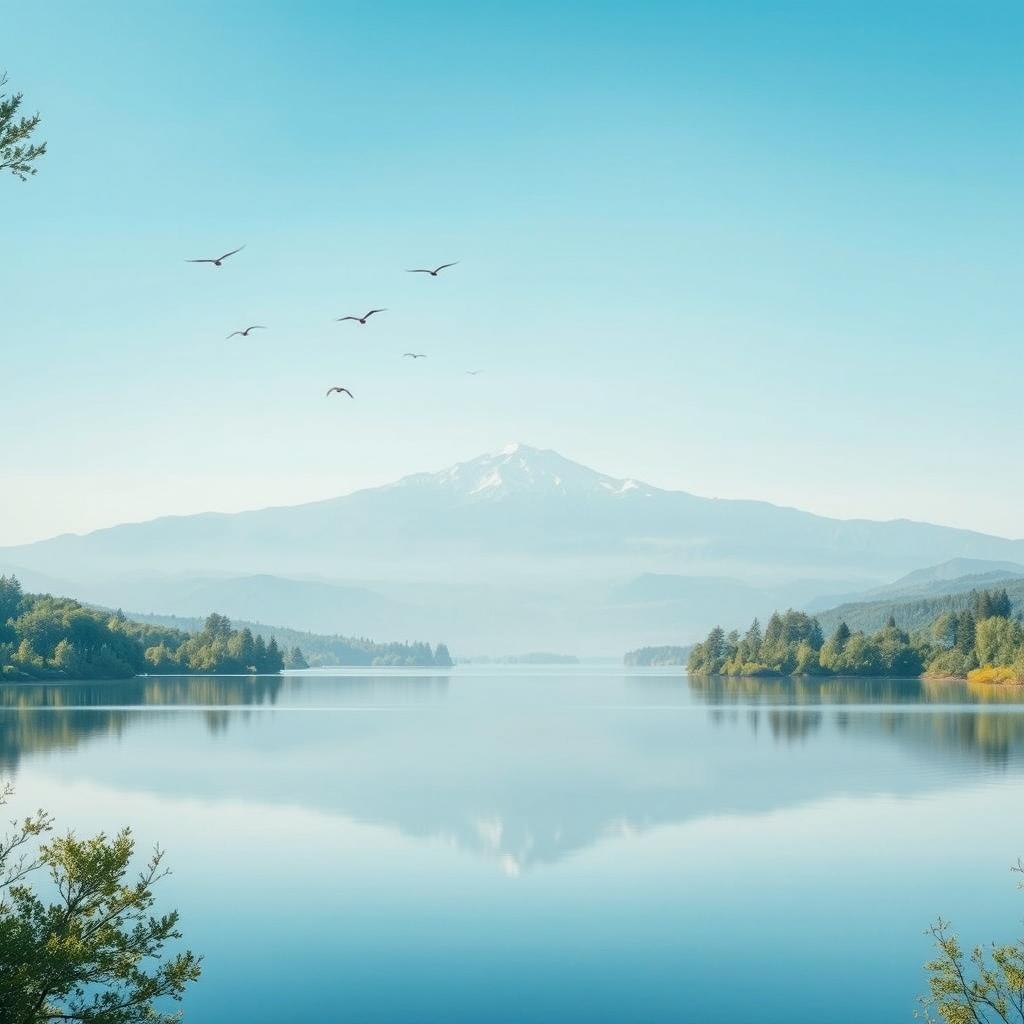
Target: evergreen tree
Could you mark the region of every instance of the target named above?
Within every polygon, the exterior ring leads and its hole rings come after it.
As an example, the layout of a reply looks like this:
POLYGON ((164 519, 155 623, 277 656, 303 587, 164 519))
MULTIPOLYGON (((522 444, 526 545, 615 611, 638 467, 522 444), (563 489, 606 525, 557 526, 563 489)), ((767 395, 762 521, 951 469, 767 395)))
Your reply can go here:
POLYGON ((255 672, 260 673, 267 671, 267 648, 265 643, 261 634, 256 636, 254 643, 253 661, 252 668, 255 672))
POLYGON ((7 81, 6 74, 0 74, 0 170, 8 170, 23 181, 36 173, 35 161, 46 152, 46 143, 33 144, 29 140, 42 119, 38 113, 29 117, 17 117, 23 98, 21 93, 9 94, 3 91, 7 81))
POLYGON ((837 652, 842 653, 851 636, 851 632, 845 621, 841 621, 836 628, 830 641, 837 652))
POLYGON ((974 615, 969 611, 964 611, 958 617, 956 631, 956 638, 955 645, 960 652, 966 655, 970 654, 974 651, 976 623, 974 615))
POLYGON ((954 612, 945 611, 932 624, 931 635, 938 646, 946 650, 953 648, 956 644, 959 616, 954 612))
POLYGON ((292 646, 285 656, 285 668, 296 670, 308 669, 309 665, 301 649, 297 646, 292 646))
POLYGON ((261 671, 272 673, 278 673, 284 668, 284 659, 278 645, 275 637, 271 636, 269 643, 267 644, 265 666, 261 671))
POLYGON ((745 664, 757 662, 760 657, 763 640, 763 635, 759 621, 756 617, 740 642, 738 650, 738 658, 740 662, 745 664))

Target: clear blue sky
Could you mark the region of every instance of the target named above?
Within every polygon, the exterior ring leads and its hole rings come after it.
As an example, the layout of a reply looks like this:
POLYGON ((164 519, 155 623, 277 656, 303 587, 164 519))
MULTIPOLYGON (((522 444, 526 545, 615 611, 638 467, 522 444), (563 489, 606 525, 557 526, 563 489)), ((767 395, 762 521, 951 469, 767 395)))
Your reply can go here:
POLYGON ((0 180, 0 344, 3 354, 0 544, 166 513, 285 504, 344 492, 525 440, 616 474, 708 495, 758 497, 836 515, 908 516, 1024 536, 1022 262, 1024 230, 1024 8, 1020 3, 929 3, 226 3, 18 5, 2 14, 0 65, 43 117, 49 150, 34 181, 0 180), (403 268, 458 259, 461 265, 436 280, 403 273, 403 268), (390 308, 364 329, 332 318, 373 306, 390 308), (183 261, 248 245, 220 270, 183 261), (250 322, 271 326, 246 341, 223 336, 250 322), (357 401, 324 399, 332 383, 349 385, 357 401))

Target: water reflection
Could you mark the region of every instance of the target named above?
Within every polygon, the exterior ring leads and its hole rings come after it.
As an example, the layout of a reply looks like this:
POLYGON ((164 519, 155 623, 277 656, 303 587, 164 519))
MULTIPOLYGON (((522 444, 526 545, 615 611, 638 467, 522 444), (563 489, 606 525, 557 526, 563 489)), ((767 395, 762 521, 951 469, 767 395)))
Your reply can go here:
POLYGON ((738 721, 738 715, 726 715, 722 709, 744 707, 744 719, 756 734, 764 717, 773 738, 788 742, 802 741, 822 727, 822 707, 836 707, 835 726, 840 732, 881 735, 893 741, 911 743, 933 754, 973 757, 991 765, 1006 765, 1024 756, 1024 692, 1019 688, 984 686, 955 681, 865 679, 861 678, 789 679, 726 677, 709 679, 693 678, 687 680, 691 693, 709 705, 712 722, 738 721), (856 713, 842 709, 856 707, 856 713))
MULTIPOLYGON (((20 712, 45 712, 37 714, 0 714, 0 771, 13 773, 24 755, 55 749, 71 749, 90 737, 110 734, 119 736, 131 722, 131 715, 123 710, 125 706, 188 707, 200 705, 239 707, 274 703, 282 685, 279 675, 241 678, 209 677, 157 677, 96 683, 22 684, 0 686, 0 710, 20 712)), ((227 727, 229 711, 210 709, 202 713, 211 732, 221 732, 227 727)))
POLYGON ((75 751, 75 759, 49 759, 46 771, 159 794, 294 804, 395 830, 408 837, 445 843, 498 864, 509 874, 557 862, 606 838, 716 815, 750 815, 853 793, 911 795, 970 784, 986 771, 1024 773, 1024 707, 1018 694, 909 680, 688 680, 681 676, 448 676, 380 674, 269 677, 159 677, 121 683, 0 686, 0 768, 11 772, 52 751, 75 751))
MULTIPOLYGON (((13 773, 24 756, 53 749, 71 749, 91 737, 120 734, 140 717, 137 710, 171 709, 190 710, 200 714, 211 735, 224 734, 232 722, 246 722, 246 709, 274 707, 286 683, 291 704, 299 703, 308 683, 305 677, 262 676, 144 676, 126 681, 0 684, 0 771, 13 773), (3 714, 7 711, 41 713, 35 714, 3 714)), ((358 705, 396 699, 404 704, 443 693, 447 685, 447 676, 399 676, 382 678, 346 677, 342 683, 347 700, 358 705)))

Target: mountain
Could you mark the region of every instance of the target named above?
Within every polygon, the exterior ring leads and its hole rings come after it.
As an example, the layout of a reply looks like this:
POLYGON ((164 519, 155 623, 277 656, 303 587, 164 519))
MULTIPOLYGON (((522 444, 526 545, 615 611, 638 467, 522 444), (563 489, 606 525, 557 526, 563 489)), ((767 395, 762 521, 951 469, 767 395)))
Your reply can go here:
POLYGON ((988 577, 994 579, 1010 580, 1024 576, 1024 566, 1018 562, 995 562, 977 558, 950 558, 949 561, 908 572, 904 577, 881 589, 895 593, 904 593, 937 585, 942 586, 953 580, 962 580, 966 577, 988 577))
POLYGON ((436 473, 415 474, 393 484, 314 503, 229 514, 214 513, 160 518, 0 550, 0 562, 65 577, 147 570, 205 575, 215 572, 309 575, 327 579, 492 580, 497 571, 506 576, 567 578, 627 576, 645 572, 741 576, 772 573, 783 579, 836 573, 877 580, 952 557, 1024 561, 1024 542, 912 521, 837 520, 757 501, 706 498, 600 474, 550 451, 514 445, 436 473))
POLYGON ((817 596, 805 604, 805 610, 814 612, 830 609, 839 604, 920 598, 994 587, 1000 583, 1024 577, 1024 565, 1010 562, 958 558, 916 570, 888 584, 868 590, 817 596))
POLYGON ((718 618, 749 617, 781 604, 803 605, 818 595, 871 587, 920 567, 955 559, 1024 563, 1024 542, 913 521, 836 520, 763 502, 707 498, 602 474, 551 451, 515 445, 435 473, 417 473, 394 483, 315 503, 230 514, 212 513, 156 519, 0 550, 0 572, 8 568, 61 581, 59 591, 103 603, 178 615, 219 606, 227 614, 317 631, 392 636, 431 636, 455 643, 465 656, 518 648, 616 654, 633 646, 691 641, 718 618))

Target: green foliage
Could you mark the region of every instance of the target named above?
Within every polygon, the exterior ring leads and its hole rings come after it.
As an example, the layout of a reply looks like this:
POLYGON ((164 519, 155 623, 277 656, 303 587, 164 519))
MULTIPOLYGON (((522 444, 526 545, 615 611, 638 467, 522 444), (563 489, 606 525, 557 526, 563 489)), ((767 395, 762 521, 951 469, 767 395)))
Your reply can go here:
POLYGON ((219 614, 209 615, 200 633, 192 634, 176 629, 134 622, 119 612, 112 615, 65 598, 24 594, 16 578, 0 576, 0 678, 114 679, 128 678, 140 672, 276 673, 282 670, 285 661, 274 637, 266 644, 261 636, 253 637, 249 629, 233 630, 230 620, 219 614))
MULTIPOLYGON (((968 955, 947 922, 940 919, 928 932, 935 941, 937 956, 925 965, 929 975, 929 995, 920 1000, 926 1021, 934 1021, 933 1010, 947 1024, 1024 1024, 1024 940, 1009 945, 993 946, 988 954, 978 945, 968 955)), ((1023 871, 1024 866, 1019 862, 1014 870, 1023 871)))
POLYGON ((297 646, 293 646, 285 656, 285 668, 296 670, 308 669, 309 665, 301 649, 297 646))
POLYGON ((961 591, 926 598, 889 600, 849 603, 816 614, 826 632, 831 632, 840 621, 846 621, 851 629, 869 633, 882 627, 890 617, 902 628, 911 633, 930 626, 945 612, 956 613, 969 610, 978 622, 992 614, 1010 618, 1016 609, 1024 609, 1024 579, 1002 583, 998 589, 961 591))
POLYGON ((33 162, 46 152, 46 143, 34 144, 28 141, 42 119, 38 113, 29 117, 17 117, 23 98, 21 93, 7 94, 3 90, 8 78, 5 74, 0 74, 0 171, 8 170, 23 181, 37 172, 33 162))
POLYGON ((1024 648, 1024 629, 1018 621, 1001 616, 991 616, 978 621, 975 630, 975 653, 979 665, 1003 667, 1013 665, 1024 648))
POLYGON ((740 640, 737 634, 726 636, 720 626, 713 629, 704 642, 693 646, 687 663, 690 675, 722 675, 737 676, 842 675, 908 677, 920 675, 964 677, 980 667, 1014 669, 997 678, 1024 678, 1024 625, 1002 614, 1013 606, 1005 589, 970 593, 969 606, 956 611, 944 610, 929 624, 912 635, 898 625, 893 615, 875 632, 854 631, 841 619, 824 643, 819 622, 801 612, 774 613, 762 633, 757 619, 740 640))
MULTIPOLYGON (((159 849, 134 881, 128 875, 135 848, 130 830, 81 840, 70 834, 53 838, 33 849, 37 840, 52 831, 52 819, 41 811, 17 824, 14 834, 0 838, 0 1019, 6 1024, 48 1024, 59 1021, 86 1024, 170 1024, 180 1016, 157 1008, 167 1000, 180 1000, 185 989, 200 976, 200 959, 188 950, 165 957, 165 946, 180 939, 177 912, 153 916, 153 886, 167 875, 159 849), (39 870, 48 875, 43 897, 28 884, 29 877, 39 870)), ((0 805, 10 794, 9 786, 0 790, 0 805)))
POLYGON ((660 666, 685 665, 691 650, 691 647, 665 645, 640 648, 627 652, 624 657, 624 664, 630 666, 660 666))
MULTIPOLYGON (((433 649, 426 643, 377 642, 366 638, 338 635, 327 635, 256 623, 244 623, 251 630, 258 630, 266 636, 273 638, 282 649, 300 647, 309 666, 361 666, 384 665, 411 667, 430 667, 435 665, 433 649)), ((157 627, 196 632, 203 628, 203 621, 184 617, 132 614, 135 621, 157 627)))

